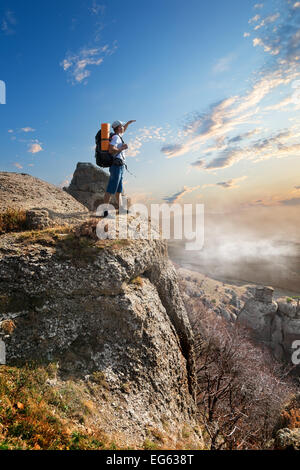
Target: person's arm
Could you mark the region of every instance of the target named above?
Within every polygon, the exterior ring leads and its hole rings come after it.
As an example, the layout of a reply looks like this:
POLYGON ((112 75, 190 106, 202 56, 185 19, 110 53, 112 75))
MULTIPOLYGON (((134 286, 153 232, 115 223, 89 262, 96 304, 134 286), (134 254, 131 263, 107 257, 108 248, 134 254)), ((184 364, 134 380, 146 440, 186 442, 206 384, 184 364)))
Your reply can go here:
POLYGON ((122 151, 127 149, 129 147, 125 144, 123 144, 121 148, 119 148, 115 146, 110 144, 109 147, 109 153, 114 156, 116 156, 122 152, 122 151))
POLYGON ((135 120, 131 120, 127 122, 124 126, 124 133, 126 131, 129 125, 137 121, 135 120))
POLYGON ((119 155, 122 151, 127 149, 129 147, 125 144, 123 144, 119 149, 115 144, 117 143, 116 138, 116 136, 113 136, 112 140, 109 146, 109 153, 114 156, 115 156, 119 155))

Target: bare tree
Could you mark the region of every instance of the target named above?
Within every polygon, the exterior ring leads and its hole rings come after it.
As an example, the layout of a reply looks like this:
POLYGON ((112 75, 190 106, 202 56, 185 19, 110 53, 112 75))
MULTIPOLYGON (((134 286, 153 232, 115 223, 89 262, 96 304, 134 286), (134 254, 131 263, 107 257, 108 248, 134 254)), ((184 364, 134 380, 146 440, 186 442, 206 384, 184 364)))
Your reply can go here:
POLYGON ((287 372, 280 363, 276 362, 269 351, 264 347, 253 343, 247 330, 228 322, 203 306, 202 301, 186 298, 185 302, 195 335, 197 366, 198 392, 197 396, 199 416, 210 438, 211 449, 262 449, 270 439, 284 402, 295 392, 295 387, 292 382, 287 376, 287 372))

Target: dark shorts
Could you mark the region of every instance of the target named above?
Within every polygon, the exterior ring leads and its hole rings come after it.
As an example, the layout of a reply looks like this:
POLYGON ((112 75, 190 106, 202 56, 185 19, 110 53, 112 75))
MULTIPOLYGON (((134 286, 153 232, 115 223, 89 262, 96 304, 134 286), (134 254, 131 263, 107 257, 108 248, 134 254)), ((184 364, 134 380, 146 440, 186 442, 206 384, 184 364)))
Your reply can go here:
POLYGON ((110 177, 106 192, 112 194, 118 193, 122 193, 123 191, 123 183, 124 165, 121 166, 113 165, 109 168, 110 176, 110 177))

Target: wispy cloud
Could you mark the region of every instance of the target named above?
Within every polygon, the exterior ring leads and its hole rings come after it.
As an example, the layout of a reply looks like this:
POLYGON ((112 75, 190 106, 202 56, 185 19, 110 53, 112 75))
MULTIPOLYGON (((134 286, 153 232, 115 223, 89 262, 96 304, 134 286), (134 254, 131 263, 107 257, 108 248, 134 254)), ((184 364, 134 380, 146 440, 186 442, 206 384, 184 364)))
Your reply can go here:
POLYGON ((233 61, 235 60, 236 56, 236 55, 232 53, 228 55, 219 59, 215 64, 213 68, 213 73, 216 74, 222 73, 227 71, 230 70, 230 67, 233 61))
POLYGON ((60 64, 63 69, 68 75, 72 84, 76 84, 87 83, 87 79, 91 74, 90 68, 93 66, 100 66, 103 62, 105 56, 113 54, 117 48, 117 42, 115 41, 111 47, 107 44, 99 48, 98 47, 92 48, 82 48, 78 53, 74 54, 70 53, 66 55, 66 57, 60 64))
POLYGON ((238 183, 247 179, 247 176, 243 176, 235 178, 225 181, 219 182, 212 184, 207 184, 202 186, 202 190, 203 189, 211 187, 220 187, 224 189, 232 189, 239 188, 239 184, 238 183))
MULTIPOLYGON (((253 77, 252 84, 244 94, 227 97, 217 103, 212 103, 207 111, 192 113, 185 124, 183 133, 179 133, 172 143, 167 143, 160 149, 167 158, 174 158, 188 153, 201 152, 201 156, 191 165, 199 169, 215 170, 228 167, 241 160, 247 158, 257 161, 271 157, 279 158, 295 154, 298 150, 298 144, 295 140, 295 130, 285 136, 283 134, 284 130, 278 130, 278 138, 274 140, 274 136, 265 137, 267 130, 265 126, 256 127, 260 120, 264 119, 265 113, 274 110, 284 109, 291 104, 292 97, 286 97, 276 104, 266 106, 264 101, 280 88, 283 89, 295 81, 300 75, 299 62, 300 56, 300 8, 296 8, 299 13, 295 14, 295 9, 290 3, 282 12, 276 11, 267 15, 263 14, 264 4, 259 4, 260 13, 252 17, 249 22, 255 32, 256 27, 257 36, 254 41, 255 46, 264 44, 267 54, 273 58, 262 70, 256 71, 256 78, 253 77), (255 134, 263 134, 260 141, 249 143, 255 134), (242 127, 250 127, 256 125, 255 129, 246 132, 236 131, 242 127), (202 162, 204 156, 207 163, 202 162), (287 26, 283 27, 287 19, 287 26), (298 29, 295 27, 298 20, 298 29), (212 160, 207 162, 212 155, 212 160), (267 140, 262 143, 263 138, 267 140)), ((293 106, 294 111, 298 106, 293 106)))
POLYGON ((184 186, 182 190, 170 196, 168 196, 162 199, 171 204, 177 203, 180 199, 181 199, 187 194, 197 190, 201 188, 201 186, 190 187, 184 186))
POLYGON ((170 130, 166 126, 165 128, 161 127, 151 126, 149 127, 145 127, 137 130, 136 135, 134 139, 129 140, 128 145, 128 150, 126 153, 128 157, 136 157, 141 151, 143 144, 150 142, 164 142, 170 130))
POLYGON ((104 15, 106 8, 105 4, 103 4, 99 3, 94 0, 91 7, 90 6, 89 11, 94 15, 104 15))
POLYGON ((17 23, 17 21, 14 14, 11 10, 6 10, 3 17, 0 21, 0 28, 2 32, 6 35, 11 35, 15 34, 15 27, 17 23))

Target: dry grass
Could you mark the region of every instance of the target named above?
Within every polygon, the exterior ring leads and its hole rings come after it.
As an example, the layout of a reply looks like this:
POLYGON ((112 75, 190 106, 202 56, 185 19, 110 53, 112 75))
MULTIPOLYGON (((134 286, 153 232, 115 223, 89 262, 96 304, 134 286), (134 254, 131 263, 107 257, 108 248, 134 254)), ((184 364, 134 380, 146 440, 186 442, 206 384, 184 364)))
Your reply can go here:
POLYGON ((26 211, 12 208, 8 208, 4 213, 0 213, 0 234, 11 232, 20 232, 26 230, 26 211))
POLYGON ((9 334, 9 335, 13 333, 13 332, 16 327, 15 323, 11 320, 5 320, 0 323, 0 327, 4 332, 5 334, 9 334))
POLYGON ((139 276, 136 277, 130 281, 130 283, 138 287, 142 287, 143 285, 143 279, 139 276))
MULTIPOLYGON (((154 428, 148 429, 147 436, 143 443, 131 442, 125 445, 126 439, 121 433, 109 434, 105 431, 105 423, 108 418, 107 413, 104 418, 97 407, 98 398, 104 390, 110 402, 112 398, 107 390, 106 378, 104 372, 94 373, 88 385, 74 380, 63 381, 57 380, 57 368, 54 363, 47 366, 28 365, 20 368, 4 366, 0 366, 0 450, 125 450, 134 449, 138 450, 167 449, 197 449, 194 442, 189 436, 188 428, 183 426, 183 431, 177 430, 163 432, 154 428)), ((109 419, 115 419, 114 413, 109 419)), ((110 404, 108 401, 107 411, 110 404)))
POLYGON ((93 412, 94 406, 90 400, 85 400, 80 386, 74 382, 67 382, 63 385, 51 386, 46 381, 53 376, 53 369, 51 365, 47 367, 28 366, 20 368, 1 366, 0 371, 0 450, 41 450, 61 450, 110 449, 116 445, 106 434, 102 429, 91 430, 84 427, 85 417, 93 412))

